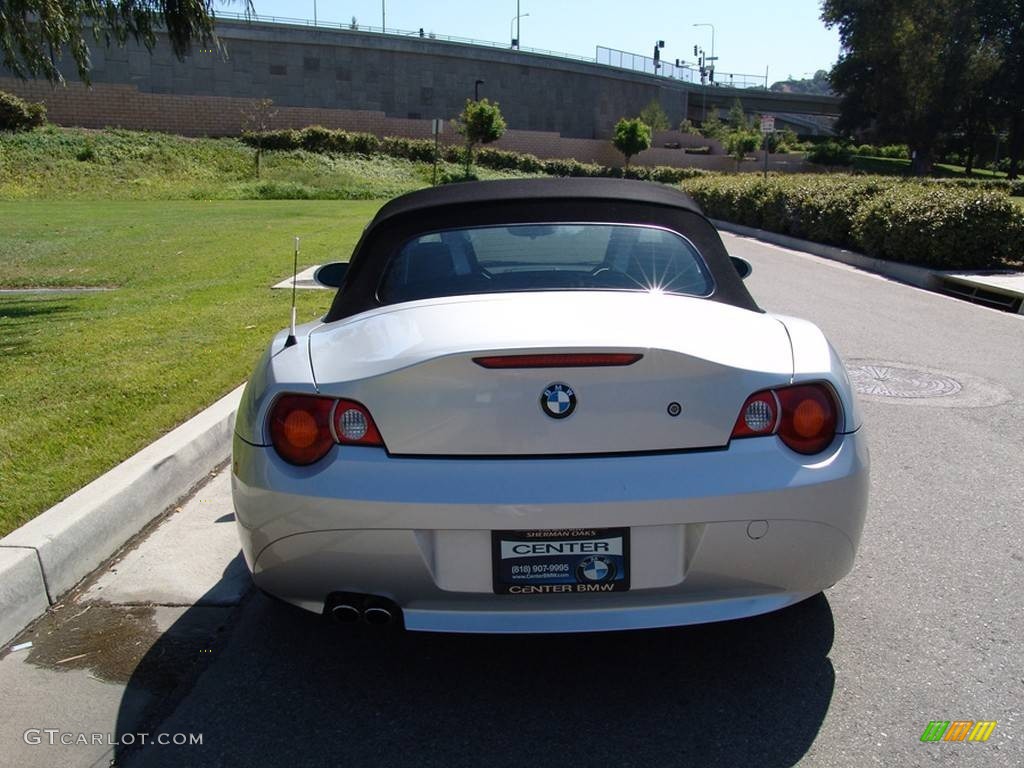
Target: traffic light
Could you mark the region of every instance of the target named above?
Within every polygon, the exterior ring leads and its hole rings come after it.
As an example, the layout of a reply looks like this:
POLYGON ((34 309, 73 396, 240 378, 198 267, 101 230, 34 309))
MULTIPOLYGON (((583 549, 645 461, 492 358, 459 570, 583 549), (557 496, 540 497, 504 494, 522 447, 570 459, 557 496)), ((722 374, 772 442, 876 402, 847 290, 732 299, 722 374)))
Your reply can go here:
POLYGON ((695 44, 694 47, 694 55, 696 58, 699 54, 698 53, 698 45, 695 44))

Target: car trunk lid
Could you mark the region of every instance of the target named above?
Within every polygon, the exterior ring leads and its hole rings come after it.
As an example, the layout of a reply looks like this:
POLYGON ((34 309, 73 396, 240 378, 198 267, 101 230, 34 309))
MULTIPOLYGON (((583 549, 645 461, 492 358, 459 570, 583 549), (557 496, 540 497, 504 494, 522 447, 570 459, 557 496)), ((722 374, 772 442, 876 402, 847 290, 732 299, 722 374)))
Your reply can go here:
POLYGON ((381 309, 316 329, 310 336, 310 354, 317 385, 322 393, 357 400, 370 410, 390 453, 398 455, 506 456, 575 455, 714 448, 726 445, 743 400, 756 390, 790 382, 793 360, 785 328, 770 316, 703 299, 643 293, 590 291, 495 295, 423 301, 381 309), (520 355, 627 355, 639 358, 628 364, 588 364, 602 359, 526 361, 527 365, 484 367, 480 359, 520 355))

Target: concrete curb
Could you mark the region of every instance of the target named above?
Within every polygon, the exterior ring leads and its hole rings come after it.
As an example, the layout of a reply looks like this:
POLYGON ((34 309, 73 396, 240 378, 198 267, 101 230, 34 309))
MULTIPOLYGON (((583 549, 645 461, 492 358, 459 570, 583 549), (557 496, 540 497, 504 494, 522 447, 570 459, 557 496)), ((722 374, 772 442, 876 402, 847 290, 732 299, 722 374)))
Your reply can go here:
POLYGON ((912 265, 878 259, 837 247, 719 220, 711 221, 720 230, 734 234, 755 238, 761 241, 841 262, 851 266, 885 276, 926 290, 939 292, 942 285, 942 279, 932 270, 912 265))
POLYGON ((103 562, 149 522, 189 492, 214 467, 230 455, 234 416, 242 391, 240 386, 205 410, 18 529, 0 539, 0 636, 5 642, 103 562))

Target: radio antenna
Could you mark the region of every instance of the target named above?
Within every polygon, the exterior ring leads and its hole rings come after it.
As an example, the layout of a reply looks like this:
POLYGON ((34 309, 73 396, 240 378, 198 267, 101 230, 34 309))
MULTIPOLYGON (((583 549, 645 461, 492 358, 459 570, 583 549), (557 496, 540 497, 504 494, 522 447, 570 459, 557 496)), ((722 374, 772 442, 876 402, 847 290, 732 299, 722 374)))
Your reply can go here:
POLYGON ((300 247, 300 239, 297 235, 294 239, 294 251, 293 272, 290 333, 285 342, 285 348, 295 345, 297 343, 296 334, 296 295, 297 273, 297 265, 300 247))

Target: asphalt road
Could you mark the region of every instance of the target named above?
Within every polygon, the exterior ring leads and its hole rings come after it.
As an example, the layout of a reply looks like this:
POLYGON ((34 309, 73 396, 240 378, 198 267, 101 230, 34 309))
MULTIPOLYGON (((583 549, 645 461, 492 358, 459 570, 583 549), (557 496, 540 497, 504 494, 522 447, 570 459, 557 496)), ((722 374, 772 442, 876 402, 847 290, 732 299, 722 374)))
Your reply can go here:
POLYGON ((856 568, 846 579, 822 595, 778 613, 743 621, 681 629, 579 636, 488 637, 351 632, 248 590, 235 550, 224 474, 25 638, 37 647, 0 659, 5 708, 0 713, 0 753, 16 756, 18 765, 212 766, 295 765, 430 765, 559 766, 579 764, 732 766, 1019 765, 1024 763, 1024 597, 1024 551, 1021 516, 1024 472, 1024 320, 897 284, 831 262, 727 235, 728 248, 754 263, 749 285, 762 307, 818 322, 850 365, 916 369, 960 386, 942 397, 904 398, 876 395, 861 398, 873 461, 871 505, 856 568), (26 727, 115 734, 203 734, 201 747, 24 744, 26 727), (930 720, 995 720, 998 724, 987 743, 921 743, 921 735, 930 720))

